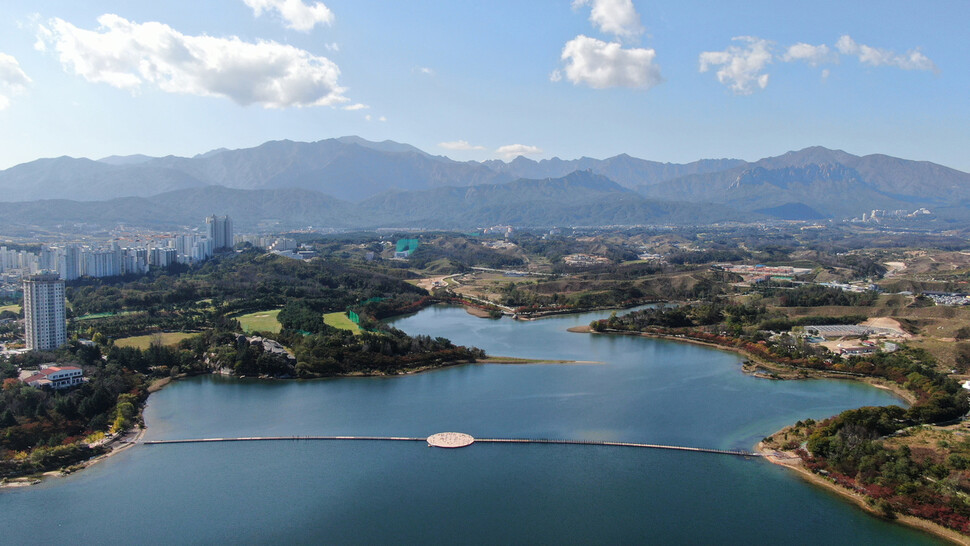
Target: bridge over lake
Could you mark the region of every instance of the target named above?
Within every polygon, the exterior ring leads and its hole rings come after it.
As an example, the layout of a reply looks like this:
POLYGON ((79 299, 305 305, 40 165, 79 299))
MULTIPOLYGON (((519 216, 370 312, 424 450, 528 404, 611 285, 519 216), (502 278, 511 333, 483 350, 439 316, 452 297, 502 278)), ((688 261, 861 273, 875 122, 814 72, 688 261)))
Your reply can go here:
POLYGON ((533 438, 475 438, 464 433, 444 432, 425 437, 365 436, 286 436, 210 438, 163 440, 143 441, 145 445, 189 444, 198 443, 241 442, 306 441, 382 441, 427 442, 430 447, 455 448, 465 447, 474 443, 534 444, 581 445, 669 450, 747 457, 762 457, 761 453, 756 453, 743 450, 727 450, 701 447, 643 443, 606 441, 533 438))

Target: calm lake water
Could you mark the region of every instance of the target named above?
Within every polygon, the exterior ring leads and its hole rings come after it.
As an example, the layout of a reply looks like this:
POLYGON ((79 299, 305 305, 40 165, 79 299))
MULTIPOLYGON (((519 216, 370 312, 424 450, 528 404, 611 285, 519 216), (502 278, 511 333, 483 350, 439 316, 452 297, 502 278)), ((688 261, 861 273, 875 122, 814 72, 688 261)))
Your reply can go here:
MULTIPOLYGON (((275 442, 137 446, 78 474, 30 488, 0 491, 0 543, 400 543, 639 543, 936 544, 933 538, 870 516, 828 492, 807 485, 787 471, 763 461, 706 454, 587 446, 478 444, 459 450, 432 449, 419 442, 275 442)), ((149 439, 238 436, 307 435, 427 436, 440 431, 461 431, 480 437, 529 437, 610 440, 749 449, 763 436, 800 419, 826 417, 848 408, 899 403, 891 394, 865 385, 840 381, 770 381, 742 375, 738 355, 696 346, 636 337, 614 337, 567 333, 566 328, 606 316, 607 312, 523 322, 478 319, 454 307, 434 307, 394 322, 408 333, 448 337, 457 343, 479 346, 494 355, 596 361, 587 365, 469 365, 404 377, 272 382, 206 376, 178 382, 151 396, 145 414, 149 439)))

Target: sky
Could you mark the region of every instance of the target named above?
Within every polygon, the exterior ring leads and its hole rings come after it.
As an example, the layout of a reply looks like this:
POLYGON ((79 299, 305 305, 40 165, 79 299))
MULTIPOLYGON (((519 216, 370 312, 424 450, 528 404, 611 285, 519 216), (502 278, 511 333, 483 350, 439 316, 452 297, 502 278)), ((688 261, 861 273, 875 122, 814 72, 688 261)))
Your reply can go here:
POLYGON ((315 141, 349 135, 402 142, 458 160, 608 157, 623 153, 649 160, 682 163, 704 158, 758 159, 817 145, 861 155, 877 153, 938 163, 970 173, 970 2, 962 0, 916 2, 889 0, 844 2, 580 0, 477 1, 275 0, 3 0, 0 14, 0 169, 40 158, 66 155, 96 159, 111 155, 190 156, 218 148, 246 148, 271 140, 315 141))

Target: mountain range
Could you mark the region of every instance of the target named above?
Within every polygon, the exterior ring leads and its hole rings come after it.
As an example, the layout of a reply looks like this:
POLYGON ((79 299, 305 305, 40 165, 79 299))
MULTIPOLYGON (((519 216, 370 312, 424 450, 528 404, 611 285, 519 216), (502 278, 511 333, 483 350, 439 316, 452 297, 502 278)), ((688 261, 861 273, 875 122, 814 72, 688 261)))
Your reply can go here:
POLYGON ((751 162, 734 159, 707 159, 685 164, 659 163, 623 154, 605 159, 548 160, 534 161, 520 156, 512 161, 458 162, 394 141, 372 142, 355 136, 311 142, 272 141, 253 148, 235 150, 219 149, 192 157, 111 156, 98 160, 65 157, 37 160, 0 171, 0 221, 8 225, 100 224, 191 225, 210 213, 231 214, 241 227, 271 220, 281 227, 320 226, 359 228, 384 226, 462 228, 503 223, 525 226, 684 223, 700 224, 732 220, 849 218, 874 209, 910 211, 925 206, 946 219, 969 220, 970 174, 927 162, 906 160, 883 155, 858 156, 817 146, 751 162))

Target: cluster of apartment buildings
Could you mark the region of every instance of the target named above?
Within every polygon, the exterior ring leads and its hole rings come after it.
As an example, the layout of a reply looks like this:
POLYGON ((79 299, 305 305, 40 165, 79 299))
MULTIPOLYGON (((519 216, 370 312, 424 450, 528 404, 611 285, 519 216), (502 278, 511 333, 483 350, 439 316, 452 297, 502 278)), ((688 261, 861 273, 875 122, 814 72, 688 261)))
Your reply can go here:
POLYGON ((248 235, 236 235, 233 241, 237 244, 242 243, 248 243, 256 247, 262 248, 270 252, 283 252, 296 250, 299 246, 297 241, 291 238, 270 236, 248 235))
POLYGON ((933 213, 925 208, 920 208, 911 212, 903 209, 893 210, 873 209, 871 212, 865 213, 859 218, 855 218, 851 219, 852 222, 877 223, 884 219, 897 218, 913 218, 925 215, 929 215, 933 213))
POLYGON ((153 247, 122 248, 117 241, 109 243, 105 249, 73 244, 46 246, 37 254, 20 251, 10 251, 0 246, 0 273, 5 274, 5 292, 22 287, 23 299, 25 342, 28 350, 51 350, 63 345, 67 342, 65 282, 82 276, 103 277, 135 273, 146 273, 150 267, 165 267, 174 263, 198 261, 211 257, 214 251, 233 245, 232 222, 229 217, 206 217, 207 235, 181 235, 157 240, 153 247), (21 286, 12 287, 15 278, 21 286))
POLYGON ((133 274, 140 275, 145 274, 153 267, 167 267, 175 263, 198 263, 211 257, 216 250, 233 247, 232 219, 226 216, 211 216, 206 218, 206 234, 181 234, 142 240, 110 241, 100 245, 77 244, 73 243, 43 246, 38 253, 9 249, 5 246, 0 246, 0 295, 13 298, 18 295, 20 281, 28 276, 44 272, 56 273, 61 280, 70 281, 84 276, 97 278, 133 274))

